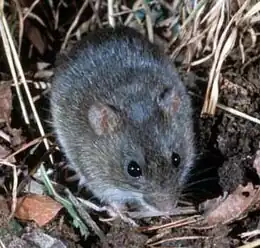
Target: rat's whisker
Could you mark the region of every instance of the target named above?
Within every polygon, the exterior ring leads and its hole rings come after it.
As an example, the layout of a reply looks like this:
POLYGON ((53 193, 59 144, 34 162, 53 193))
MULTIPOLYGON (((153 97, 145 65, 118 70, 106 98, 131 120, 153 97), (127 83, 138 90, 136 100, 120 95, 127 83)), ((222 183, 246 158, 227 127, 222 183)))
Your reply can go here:
POLYGON ((201 196, 205 195, 213 193, 212 192, 212 191, 204 189, 203 189, 199 188, 201 189, 196 189, 188 191, 182 192, 184 193, 180 196, 182 197, 186 198, 185 197, 189 198, 192 197, 193 199, 197 199, 198 194, 199 195, 201 196))
POLYGON ((189 183, 185 185, 185 189, 188 189, 195 186, 195 185, 199 185, 198 184, 207 182, 216 181, 218 180, 218 177, 210 177, 206 178, 192 182, 193 183, 189 183))
POLYGON ((209 167, 198 170, 195 170, 191 171, 190 177, 197 177, 204 174, 205 173, 207 173, 211 171, 212 170, 216 169, 216 168, 212 166, 213 167, 209 167))

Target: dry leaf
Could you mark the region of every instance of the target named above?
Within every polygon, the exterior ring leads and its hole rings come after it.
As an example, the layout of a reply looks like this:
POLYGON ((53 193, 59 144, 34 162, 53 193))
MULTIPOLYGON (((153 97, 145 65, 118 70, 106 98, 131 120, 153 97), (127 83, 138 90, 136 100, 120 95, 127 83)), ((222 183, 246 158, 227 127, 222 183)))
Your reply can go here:
POLYGON ((219 224, 224 224, 232 222, 232 221, 240 218, 247 214, 251 209, 253 205, 259 202, 260 191, 258 188, 254 188, 252 184, 250 183, 246 186, 239 185, 235 191, 223 200, 219 198, 207 201, 203 204, 209 207, 206 214, 205 219, 208 225, 213 226, 219 224))
POLYGON ((40 227, 46 224, 50 221, 55 217, 62 207, 62 205, 51 198, 47 196, 34 194, 32 194, 24 197, 18 198, 18 205, 15 215, 16 218, 29 221, 32 220, 36 222, 40 227))
POLYGON ((36 62, 37 70, 39 71, 47 69, 49 67, 51 67, 51 64, 46 62, 36 62))
POLYGON ((25 29, 25 34, 27 37, 38 51, 41 55, 45 52, 46 48, 46 43, 45 45, 44 40, 43 33, 39 31, 39 29, 35 26, 28 20, 26 19, 24 23, 25 29))
POLYGON ((43 79, 47 80, 52 76, 53 76, 54 73, 53 70, 49 69, 51 70, 42 70, 35 73, 34 78, 39 79, 43 79))
POLYGON ((12 109, 12 94, 11 89, 9 84, 4 84, 0 82, 0 123, 7 122, 9 123, 10 121, 10 117, 12 109))

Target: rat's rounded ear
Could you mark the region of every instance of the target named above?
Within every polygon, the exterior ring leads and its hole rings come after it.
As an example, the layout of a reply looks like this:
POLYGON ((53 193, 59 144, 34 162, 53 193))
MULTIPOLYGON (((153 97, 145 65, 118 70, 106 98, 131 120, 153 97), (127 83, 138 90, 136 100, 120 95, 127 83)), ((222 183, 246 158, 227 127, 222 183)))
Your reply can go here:
POLYGON ((159 107, 163 112, 164 113, 171 116, 175 114, 178 110, 180 106, 181 101, 180 97, 176 91, 172 88, 165 88, 157 98, 157 103, 159 107))
POLYGON ((121 118, 118 111, 112 106, 98 102, 93 104, 90 108, 88 112, 88 120, 90 125, 96 134, 99 135, 111 133, 117 130, 121 124, 122 123, 121 118))

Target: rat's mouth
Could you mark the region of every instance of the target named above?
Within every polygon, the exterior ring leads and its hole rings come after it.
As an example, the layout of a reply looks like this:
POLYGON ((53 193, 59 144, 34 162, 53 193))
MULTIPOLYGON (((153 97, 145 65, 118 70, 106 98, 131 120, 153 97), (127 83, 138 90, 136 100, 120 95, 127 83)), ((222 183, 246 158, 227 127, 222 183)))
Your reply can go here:
POLYGON ((177 205, 178 201, 174 200, 174 198, 169 196, 168 194, 159 194, 161 195, 155 194, 154 194, 147 196, 147 195, 140 198, 136 201, 126 204, 128 211, 127 211, 130 217, 138 219, 143 218, 150 217, 169 216, 187 214, 192 214, 196 213, 195 208, 191 206, 185 207, 178 207, 177 205))

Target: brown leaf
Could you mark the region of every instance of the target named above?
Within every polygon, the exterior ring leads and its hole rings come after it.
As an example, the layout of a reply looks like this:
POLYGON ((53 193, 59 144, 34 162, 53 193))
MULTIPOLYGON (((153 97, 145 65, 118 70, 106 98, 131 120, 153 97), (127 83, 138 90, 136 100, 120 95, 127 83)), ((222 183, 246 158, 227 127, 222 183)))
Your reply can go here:
POLYGON ((6 122, 10 123, 10 117, 12 109, 12 94, 11 89, 9 84, 2 84, 0 81, 0 123, 2 123, 6 122))
POLYGON ((213 226, 211 225, 224 224, 229 223, 246 215, 251 209, 253 205, 259 202, 260 196, 260 190, 256 188, 250 183, 245 187, 240 184, 234 192, 224 199, 219 198, 207 201, 202 204, 208 208, 206 214, 205 219, 208 225, 213 226))
POLYGON ((24 23, 25 30, 24 32, 27 37, 38 51, 41 55, 45 52, 46 48, 46 46, 44 42, 44 37, 43 32, 42 32, 34 25, 30 21, 26 19, 24 23))
POLYGON ((24 197, 18 198, 18 205, 15 215, 16 218, 23 220, 28 220, 26 221, 32 220, 36 222, 40 227, 46 224, 50 221, 55 217, 62 207, 62 205, 51 198, 47 196, 34 194, 32 194, 24 197))

